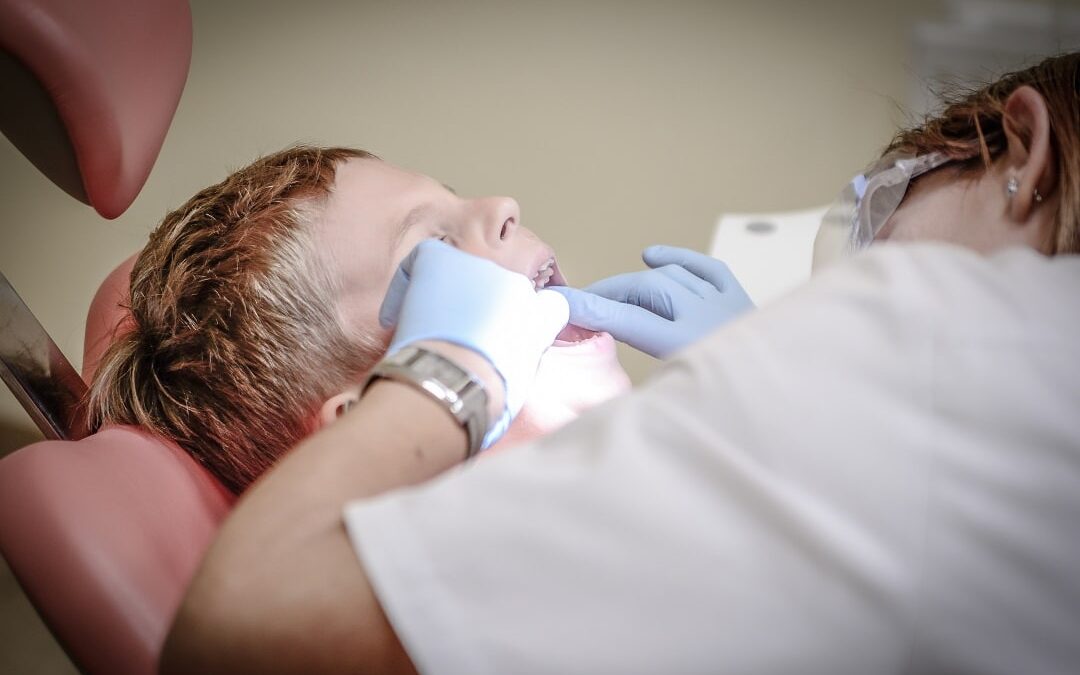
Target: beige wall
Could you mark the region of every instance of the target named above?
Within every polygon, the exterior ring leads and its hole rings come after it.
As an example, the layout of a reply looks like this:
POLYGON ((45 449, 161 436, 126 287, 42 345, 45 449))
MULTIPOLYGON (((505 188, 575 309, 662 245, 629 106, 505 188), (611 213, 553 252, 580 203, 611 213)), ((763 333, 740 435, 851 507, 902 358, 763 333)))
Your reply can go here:
MULTIPOLYGON (((633 267, 643 246, 660 241, 703 249, 719 212, 775 210, 822 204, 885 142, 901 116, 893 105, 908 93, 910 23, 941 11, 937 0, 894 2, 643 2, 429 3, 196 0, 194 54, 188 84, 162 154, 142 194, 126 214, 110 223, 64 196, 29 166, 5 139, 0 144, 0 266, 71 359, 79 366, 84 315, 97 284, 117 263, 139 248, 158 219, 197 190, 261 154, 298 141, 357 145, 402 165, 436 176, 464 194, 509 194, 521 201, 524 221, 555 245, 572 280, 584 282, 633 267)), ((0 394, 0 452, 25 441, 27 420, 6 389, 0 394)), ((652 367, 646 357, 625 353, 624 362, 638 380, 652 367)))

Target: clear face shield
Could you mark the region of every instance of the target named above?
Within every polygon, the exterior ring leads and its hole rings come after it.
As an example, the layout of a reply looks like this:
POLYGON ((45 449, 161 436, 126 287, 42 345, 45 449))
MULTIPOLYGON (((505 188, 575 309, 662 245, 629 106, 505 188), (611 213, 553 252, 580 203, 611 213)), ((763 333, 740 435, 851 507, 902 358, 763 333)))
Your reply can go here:
POLYGON ((946 155, 938 153, 916 156, 900 153, 890 153, 873 164, 863 173, 856 176, 843 190, 825 214, 814 243, 813 268, 815 272, 869 246, 901 203, 912 180, 950 161, 946 155))

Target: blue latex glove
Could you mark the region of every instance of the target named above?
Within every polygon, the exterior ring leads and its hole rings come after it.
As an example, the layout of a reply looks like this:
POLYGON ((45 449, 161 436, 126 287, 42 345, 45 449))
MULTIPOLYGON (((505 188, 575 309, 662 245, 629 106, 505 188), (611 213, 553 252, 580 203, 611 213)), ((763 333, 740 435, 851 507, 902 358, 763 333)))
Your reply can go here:
POLYGON ((614 276, 595 283, 582 290, 565 287, 550 287, 566 296, 570 307, 570 322, 588 329, 609 332, 613 337, 657 358, 663 358, 703 337, 716 328, 754 305, 724 262, 689 249, 666 246, 652 246, 644 251, 643 260, 652 269, 614 276))
POLYGON ((512 272, 488 260, 462 252, 439 240, 426 240, 418 245, 402 262, 394 276, 380 310, 380 323, 387 328, 397 326, 388 351, 390 355, 408 344, 423 340, 445 341, 472 349, 490 362, 498 373, 505 388, 505 405, 501 416, 495 420, 484 439, 483 447, 487 448, 502 436, 522 406, 533 381, 541 356, 568 322, 568 305, 560 294, 547 290, 536 291, 533 282, 523 275, 512 272))

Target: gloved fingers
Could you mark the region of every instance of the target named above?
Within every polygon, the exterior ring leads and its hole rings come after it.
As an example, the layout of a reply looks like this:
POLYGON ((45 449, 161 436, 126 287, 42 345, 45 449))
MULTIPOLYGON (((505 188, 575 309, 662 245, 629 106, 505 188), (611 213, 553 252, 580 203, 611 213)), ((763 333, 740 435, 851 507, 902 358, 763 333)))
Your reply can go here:
POLYGON ((550 286, 545 289, 560 295, 567 301, 569 316, 569 323, 593 330, 604 330, 591 328, 590 324, 596 325, 610 322, 610 312, 604 299, 585 290, 564 286, 550 286))
POLYGON ((688 249, 677 247, 659 245, 646 248, 642 256, 645 263, 651 267, 656 267, 673 264, 683 267, 702 279, 707 281, 720 291, 726 291, 732 284, 739 285, 726 263, 722 261, 702 253, 688 249))
POLYGON ((566 298, 569 308, 569 323, 591 330, 608 332, 616 339, 655 356, 663 349, 655 336, 662 336, 671 330, 672 322, 638 306, 609 299, 584 290, 561 286, 548 288, 566 298))
POLYGON ((588 292, 596 294, 606 298, 620 302, 625 302, 627 294, 642 283, 647 283, 646 271, 638 271, 616 275, 599 280, 582 289, 588 292))
POLYGON ((698 298, 706 298, 716 294, 717 290, 710 282, 703 279, 693 273, 680 265, 672 264, 667 264, 654 268, 656 273, 664 275, 688 290, 691 293, 698 298))
POLYGON ((675 307, 684 303, 694 300, 697 296, 675 280, 654 270, 647 270, 639 272, 621 274, 601 280, 588 286, 583 290, 617 302, 638 306, 666 319, 673 320, 676 314, 675 307))
POLYGON ((536 318, 538 329, 538 338, 543 345, 551 345, 559 333, 569 322, 570 310, 568 300, 561 294, 553 290, 543 289, 537 293, 537 309, 536 318))

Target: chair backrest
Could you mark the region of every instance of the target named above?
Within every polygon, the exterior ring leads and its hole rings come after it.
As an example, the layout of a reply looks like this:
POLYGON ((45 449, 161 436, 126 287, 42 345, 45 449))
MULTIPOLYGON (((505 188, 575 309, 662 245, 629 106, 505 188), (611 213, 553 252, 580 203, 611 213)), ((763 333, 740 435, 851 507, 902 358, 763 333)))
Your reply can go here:
POLYGON ((0 460, 0 551, 39 614, 79 669, 87 674, 155 674, 157 659, 169 626, 185 590, 217 528, 231 507, 232 498, 206 471, 179 448, 134 427, 110 427, 79 441, 44 441, 22 449, 0 460))
MULTIPOLYGON (((157 656, 184 591, 217 528, 230 509, 234 498, 202 467, 176 445, 135 427, 108 427, 80 441, 41 441, 0 460, 0 550, 25 592, 74 662, 85 673, 148 674, 156 672, 157 656)), ((87 320, 84 376, 91 377, 103 352, 128 319, 124 304, 133 257, 123 262, 104 282, 95 297, 87 320)))

